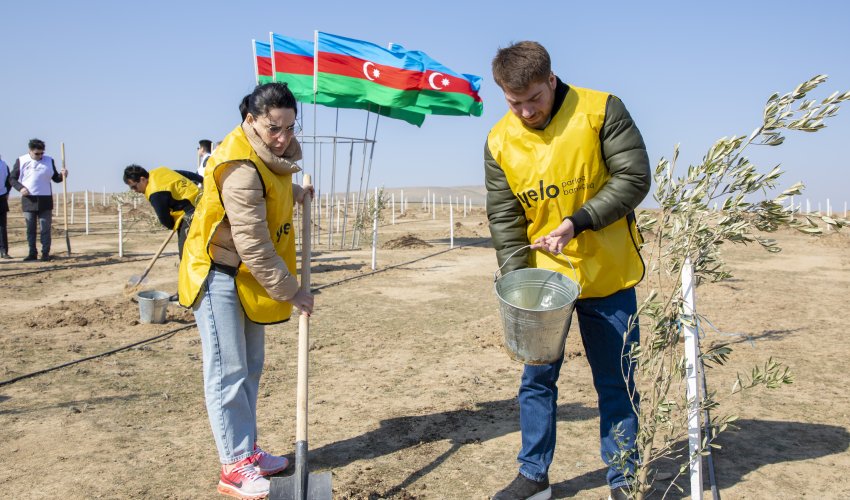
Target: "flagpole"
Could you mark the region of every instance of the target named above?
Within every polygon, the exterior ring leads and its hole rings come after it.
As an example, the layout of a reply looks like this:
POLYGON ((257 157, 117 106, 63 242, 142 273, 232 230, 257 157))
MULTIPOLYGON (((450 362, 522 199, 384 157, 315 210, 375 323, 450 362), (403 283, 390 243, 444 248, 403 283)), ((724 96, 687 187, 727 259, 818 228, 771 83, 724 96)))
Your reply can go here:
POLYGON ((259 73, 257 57, 256 42, 257 44, 256 38, 251 40, 252 43, 253 61, 255 73, 255 80, 256 84, 259 84, 259 73))
POLYGON ((273 32, 269 32, 270 45, 271 51, 272 78, 272 82, 277 82, 277 74, 275 60, 275 53, 274 34, 273 32))
POLYGON ((376 113, 376 119, 372 142, 370 146, 370 150, 369 161, 367 169, 366 189, 368 192, 369 186, 371 173, 371 169, 374 151, 376 140, 377 132, 379 123, 380 113, 376 113))
MULTIPOLYGON (((318 72, 318 30, 314 30, 314 50, 313 67, 314 71, 313 80, 313 110, 314 114, 313 125, 313 176, 316 180, 315 184, 316 188, 316 199, 321 200, 321 177, 317 173, 317 147, 318 143, 317 134, 317 94, 318 90, 317 86, 318 72)), ((319 229, 321 226, 321 211, 319 209, 317 222, 319 229)), ((317 232, 317 243, 321 233, 317 232)))

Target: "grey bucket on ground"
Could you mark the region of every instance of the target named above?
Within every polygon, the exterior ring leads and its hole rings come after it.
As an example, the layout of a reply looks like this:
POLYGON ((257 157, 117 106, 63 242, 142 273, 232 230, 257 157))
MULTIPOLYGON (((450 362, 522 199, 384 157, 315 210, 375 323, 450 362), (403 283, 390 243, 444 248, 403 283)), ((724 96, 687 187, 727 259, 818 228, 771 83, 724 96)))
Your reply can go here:
POLYGON ((504 344, 511 358, 522 363, 536 365, 552 363, 562 357, 572 315, 580 290, 576 282, 560 273, 546 269, 534 268, 527 268, 512 271, 498 278, 494 286, 499 299, 500 311, 504 329, 504 344))
POLYGON ((162 291, 142 291, 137 293, 137 299, 139 304, 140 318, 140 323, 165 323, 166 317, 167 307, 169 303, 170 294, 162 291))

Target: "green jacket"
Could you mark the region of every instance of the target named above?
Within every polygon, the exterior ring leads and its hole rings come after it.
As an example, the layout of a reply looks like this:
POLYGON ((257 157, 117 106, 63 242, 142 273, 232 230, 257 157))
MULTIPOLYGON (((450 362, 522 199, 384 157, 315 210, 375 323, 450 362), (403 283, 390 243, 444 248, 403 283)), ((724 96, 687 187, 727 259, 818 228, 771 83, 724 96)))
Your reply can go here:
MULTIPOLYGON (((570 216, 576 229, 576 235, 587 229, 597 231, 625 216, 633 216, 633 211, 648 193, 651 183, 651 176, 648 157, 643 139, 622 101, 613 96, 609 96, 606 106, 604 122, 600 134, 603 158, 611 177, 596 195, 570 216)), ((529 244, 526 231, 527 223, 523 207, 509 186, 504 172, 491 153, 489 144, 485 143, 485 186, 487 190, 487 211, 491 234, 498 261, 503 273, 528 266, 528 250, 519 251, 506 263, 506 259, 519 248, 529 244)), ((558 79, 552 115, 558 112, 570 88, 558 79)))

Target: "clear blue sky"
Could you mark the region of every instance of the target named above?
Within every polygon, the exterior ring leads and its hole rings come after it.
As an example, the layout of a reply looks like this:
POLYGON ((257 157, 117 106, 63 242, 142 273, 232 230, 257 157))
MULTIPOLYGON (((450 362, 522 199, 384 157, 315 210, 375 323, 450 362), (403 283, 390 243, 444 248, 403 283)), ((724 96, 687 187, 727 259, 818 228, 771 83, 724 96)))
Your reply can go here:
MULTIPOLYGON (((3 2, 0 13, 0 155, 11 165, 33 136, 46 140, 49 154, 59 159, 59 142, 66 142, 70 190, 124 190, 120 175, 127 164, 193 169, 198 138, 220 139, 239 122, 237 103, 254 85, 250 39, 267 40, 269 31, 309 40, 316 29, 384 45, 389 42, 424 51, 453 70, 482 76, 483 117, 428 117, 422 128, 381 117, 369 185, 400 186, 483 185, 482 152, 487 130, 508 109, 488 70, 496 48, 524 39, 538 40, 551 51, 555 73, 568 83, 612 92, 622 98, 644 135, 652 164, 681 144, 680 167, 698 161, 717 137, 749 133, 759 122, 765 99, 774 91, 786 92, 813 75, 824 72, 831 77, 818 97, 850 89, 850 3, 834 1, 591 2, 445 1, 404 3, 339 1, 283 2, 158 1, 3 2)), ((767 170, 780 161, 786 171, 785 184, 803 180, 813 204, 830 198, 835 209, 850 201, 850 106, 818 134, 793 133, 779 149, 751 151, 750 156, 767 170)), ((364 136, 366 111, 342 110, 339 135, 364 136)), ((333 113, 319 106, 318 134, 333 133, 333 113)), ((324 192, 330 189, 330 149, 322 151, 324 192)), ((313 106, 304 109, 305 128, 312 132, 313 106)), ((345 184, 345 163, 340 163, 336 189, 345 184)), ((306 171, 313 172, 312 152, 307 147, 306 171)))

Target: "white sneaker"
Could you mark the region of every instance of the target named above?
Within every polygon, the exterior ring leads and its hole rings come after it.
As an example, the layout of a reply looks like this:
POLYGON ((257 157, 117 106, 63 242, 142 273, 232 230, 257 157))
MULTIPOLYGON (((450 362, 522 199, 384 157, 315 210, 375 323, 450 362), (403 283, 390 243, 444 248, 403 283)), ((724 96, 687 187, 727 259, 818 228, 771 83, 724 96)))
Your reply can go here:
POLYGON ((289 465, 289 460, 282 456, 271 455, 263 450, 255 444, 254 450, 254 454, 251 458, 258 473, 264 476, 272 475, 287 469, 289 465))

